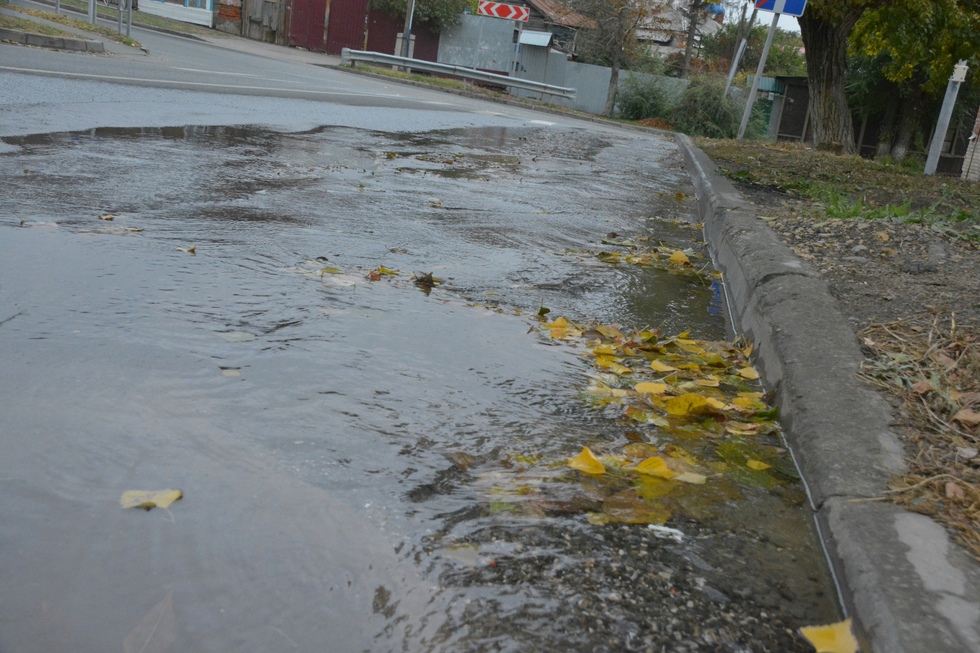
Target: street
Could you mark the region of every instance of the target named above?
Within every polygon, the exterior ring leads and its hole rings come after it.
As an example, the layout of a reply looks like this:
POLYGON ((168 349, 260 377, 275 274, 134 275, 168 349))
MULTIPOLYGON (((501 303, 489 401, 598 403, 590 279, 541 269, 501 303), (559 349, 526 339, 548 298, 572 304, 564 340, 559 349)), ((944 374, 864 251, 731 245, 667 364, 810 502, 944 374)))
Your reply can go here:
MULTIPOLYGON (((728 338, 722 294, 701 246, 690 184, 675 145, 667 138, 227 49, 143 30, 133 32, 150 54, 78 55, 0 44, 0 489, 0 651, 25 651, 624 651, 808 650, 794 633, 799 625, 836 621, 835 594, 803 506, 804 490, 791 476, 757 484, 709 479, 710 500, 675 494, 667 527, 588 521, 601 502, 568 476, 564 461, 587 445, 612 454, 631 442, 665 443, 667 436, 582 400, 589 379, 582 346, 552 339, 537 316, 713 340, 728 338), (627 248, 626 242, 691 254, 698 274, 607 261, 596 254, 627 248), (183 499, 148 512, 118 507, 123 491, 180 488, 183 499)), ((705 439, 682 432, 670 443, 688 442, 702 456, 705 439)), ((769 454, 788 460, 776 437, 769 454)))

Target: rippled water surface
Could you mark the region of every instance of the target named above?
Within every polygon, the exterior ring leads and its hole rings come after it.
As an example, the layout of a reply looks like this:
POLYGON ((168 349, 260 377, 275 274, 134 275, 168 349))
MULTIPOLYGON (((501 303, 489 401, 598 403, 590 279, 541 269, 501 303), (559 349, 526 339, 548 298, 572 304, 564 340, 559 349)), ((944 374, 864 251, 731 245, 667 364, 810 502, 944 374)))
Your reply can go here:
MULTIPOLYGON (((406 134, 329 129, 290 135, 253 128, 108 129, 7 139, 14 151, 0 156, 3 202, 0 208, 0 524, 0 649, 7 651, 322 651, 645 650, 750 650, 718 633, 715 648, 699 633, 707 615, 749 633, 768 612, 785 625, 833 618, 834 607, 796 486, 772 492, 751 489, 712 510, 669 523, 690 535, 681 542, 661 539, 643 526, 592 526, 580 511, 517 515, 493 511, 492 479, 521 456, 560 462, 588 443, 625 441, 629 426, 582 403, 585 366, 576 347, 555 343, 534 328, 540 307, 576 320, 652 327, 714 339, 726 338, 718 284, 598 261, 591 254, 610 233, 696 248, 697 232, 667 220, 691 217, 694 202, 672 143, 538 127, 406 134), (117 501, 124 490, 181 488, 185 497, 166 511, 120 510, 117 501), (413 273, 433 273, 443 283, 428 293, 413 282, 413 273), (400 274, 368 280, 382 266, 400 274)), ((773 647, 791 637, 783 626, 764 645, 773 647)))

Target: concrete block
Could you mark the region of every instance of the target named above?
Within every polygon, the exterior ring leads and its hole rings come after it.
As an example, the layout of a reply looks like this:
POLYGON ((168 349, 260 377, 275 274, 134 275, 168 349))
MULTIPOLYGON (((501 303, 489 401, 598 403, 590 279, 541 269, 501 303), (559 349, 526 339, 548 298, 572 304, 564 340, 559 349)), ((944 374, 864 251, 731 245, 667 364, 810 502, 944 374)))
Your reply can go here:
POLYGON ((850 609, 861 616, 862 639, 871 645, 866 650, 894 653, 963 653, 980 650, 980 575, 966 554, 951 543, 945 530, 926 516, 911 513, 890 504, 879 502, 850 502, 842 497, 828 500, 819 514, 820 529, 825 532, 838 578, 846 589, 845 596, 850 609))

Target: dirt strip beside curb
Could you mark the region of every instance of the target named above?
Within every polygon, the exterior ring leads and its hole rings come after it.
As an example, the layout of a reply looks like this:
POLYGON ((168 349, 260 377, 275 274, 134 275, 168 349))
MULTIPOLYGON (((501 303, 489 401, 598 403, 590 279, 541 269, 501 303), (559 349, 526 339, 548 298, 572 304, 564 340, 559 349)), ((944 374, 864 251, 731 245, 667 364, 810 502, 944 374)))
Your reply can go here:
POLYGON ((728 180, 715 173, 716 165, 684 135, 675 135, 696 190, 705 236, 718 268, 725 274, 726 294, 736 326, 755 346, 754 361, 775 396, 786 435, 805 482, 821 540, 838 584, 845 611, 855 617, 856 631, 866 653, 961 653, 980 650, 980 565, 953 544, 944 529, 930 519, 879 500, 890 477, 904 470, 902 446, 890 428, 891 410, 884 398, 856 378, 862 357, 858 342, 820 274, 800 260, 753 211, 728 180))

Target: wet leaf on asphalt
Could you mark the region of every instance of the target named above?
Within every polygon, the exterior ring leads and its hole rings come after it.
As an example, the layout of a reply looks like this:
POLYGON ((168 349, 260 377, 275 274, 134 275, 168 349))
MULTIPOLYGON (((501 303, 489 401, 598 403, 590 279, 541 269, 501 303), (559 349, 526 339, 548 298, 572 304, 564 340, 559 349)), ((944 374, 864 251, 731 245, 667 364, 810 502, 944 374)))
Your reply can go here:
POLYGON ((670 263, 677 265, 691 265, 690 259, 684 252, 680 250, 676 250, 669 258, 670 263))
POLYGON ((651 503, 634 489, 628 489, 607 497, 602 506, 602 513, 594 513, 589 516, 589 521, 594 524, 620 523, 635 524, 654 524, 661 525, 668 521, 671 515, 670 511, 656 503, 651 503))
POLYGON ((860 650, 852 631, 852 618, 829 625, 804 627, 800 629, 801 635, 815 648, 817 653, 856 653, 860 650))
POLYGON ((746 465, 750 468, 757 471, 763 471, 771 468, 771 465, 761 461, 752 459, 746 460, 746 465))
POLYGON ((195 254, 196 254, 196 244, 195 246, 183 247, 178 247, 177 249, 186 253, 195 254))
POLYGON ((674 481, 687 483, 689 484, 702 485, 706 483, 707 477, 701 474, 690 472, 684 472, 676 475, 672 480, 674 481))
POLYGON ((331 266, 327 266, 320 269, 320 278, 327 274, 339 274, 343 271, 339 268, 331 266))
POLYGON ((667 364, 659 360, 653 360, 650 364, 650 368, 657 372, 661 372, 662 373, 678 371, 678 368, 667 364))
POLYGON ((662 457, 658 456, 654 456, 646 459, 635 466, 634 470, 639 473, 666 479, 670 479, 677 476, 677 472, 673 471, 662 457))
POLYGON ((177 637, 177 622, 173 607, 173 592, 168 592, 167 596, 149 611, 144 616, 123 641, 123 653, 164 653, 170 650, 177 637))
POLYGON ((178 489, 168 489, 159 491, 127 491, 122 494, 120 502, 122 508, 141 508, 147 510, 157 507, 162 508, 167 508, 176 501, 182 498, 182 491, 178 489))
POLYGON ((666 409, 669 415, 680 416, 684 416, 696 413, 706 407, 708 403, 705 397, 697 393, 687 393, 682 395, 668 398, 665 402, 666 409))
POLYGON ((661 395, 665 393, 667 389, 667 384, 651 382, 641 382, 634 386, 635 391, 642 394, 648 394, 661 395))
POLYGON ((747 366, 742 368, 737 371, 737 374, 741 377, 748 380, 759 380, 759 373, 753 366, 747 366))
POLYGON ((567 463, 569 467, 588 474, 597 475, 604 474, 606 470, 603 464, 593 453, 588 447, 583 447, 580 453, 574 457, 569 459, 567 463))

